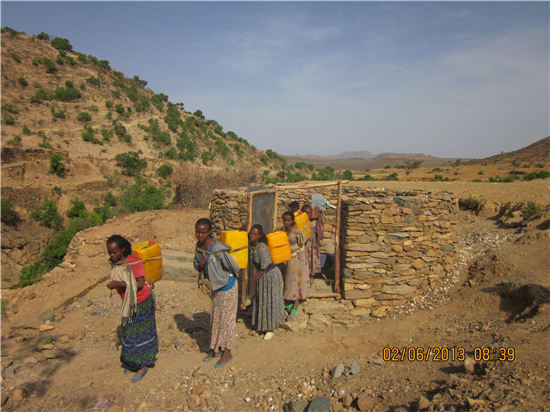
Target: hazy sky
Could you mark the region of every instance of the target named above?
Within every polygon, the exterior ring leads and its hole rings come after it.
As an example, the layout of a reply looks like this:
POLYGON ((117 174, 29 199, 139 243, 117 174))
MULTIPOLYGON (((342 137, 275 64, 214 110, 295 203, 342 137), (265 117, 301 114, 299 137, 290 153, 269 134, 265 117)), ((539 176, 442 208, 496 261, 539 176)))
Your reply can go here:
POLYGON ((111 62, 110 66, 130 77, 137 75, 155 92, 167 94, 173 103, 184 102, 186 111, 202 110, 207 119, 216 119, 227 131, 232 130, 262 150, 271 149, 283 154, 310 153, 329 155, 346 151, 365 150, 372 152, 422 153, 442 157, 480 158, 519 149, 550 135, 549 102, 549 2, 17 2, 1 1, 1 25, 31 34, 45 33, 70 40, 74 50, 111 62))

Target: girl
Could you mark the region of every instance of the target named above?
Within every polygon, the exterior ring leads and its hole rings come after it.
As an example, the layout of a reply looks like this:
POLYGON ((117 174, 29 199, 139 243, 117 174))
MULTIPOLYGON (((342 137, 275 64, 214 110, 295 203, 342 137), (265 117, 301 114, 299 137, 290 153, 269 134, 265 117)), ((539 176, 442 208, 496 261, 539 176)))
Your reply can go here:
POLYGON ((194 266, 205 278, 209 279, 211 286, 211 333, 210 354, 202 360, 206 362, 221 356, 215 367, 220 368, 233 359, 231 352, 235 345, 235 337, 238 296, 238 288, 237 281, 238 265, 231 256, 227 253, 231 248, 227 245, 212 238, 212 224, 209 219, 203 218, 198 220, 195 226, 197 242, 194 262, 194 266))
POLYGON ((285 307, 290 310, 290 314, 295 314, 298 310, 300 299, 305 299, 311 296, 310 279, 306 256, 304 250, 306 239, 303 232, 294 227, 294 214, 291 212, 285 212, 282 216, 283 223, 285 232, 287 233, 292 254, 292 258, 287 264, 285 278, 284 299, 292 302, 285 307))
POLYGON ((320 249, 321 243, 324 237, 324 234, 322 220, 317 206, 315 215, 312 207, 308 204, 307 204, 302 207, 302 211, 307 214, 310 222, 310 226, 312 234, 306 245, 308 264, 311 280, 312 282, 314 275, 321 272, 321 266, 320 249))
POLYGON ((256 224, 251 229, 249 233, 250 245, 250 261, 253 265, 253 275, 251 281, 258 284, 258 289, 253 301, 252 324, 260 332, 265 332, 264 340, 268 340, 272 338, 275 330, 284 322, 283 282, 282 275, 278 267, 273 264, 267 244, 267 239, 264 233, 262 225, 256 224))
POLYGON ((149 287, 145 282, 145 271, 143 263, 137 257, 132 255, 131 243, 120 235, 113 235, 107 241, 107 249, 110 257, 111 271, 110 275, 112 280, 106 285, 110 289, 116 289, 123 300, 121 311, 122 341, 121 355, 120 359, 125 370, 125 374, 136 370, 131 382, 138 382, 148 371, 148 367, 153 366, 156 360, 156 356, 159 352, 156 326, 154 298, 149 287))

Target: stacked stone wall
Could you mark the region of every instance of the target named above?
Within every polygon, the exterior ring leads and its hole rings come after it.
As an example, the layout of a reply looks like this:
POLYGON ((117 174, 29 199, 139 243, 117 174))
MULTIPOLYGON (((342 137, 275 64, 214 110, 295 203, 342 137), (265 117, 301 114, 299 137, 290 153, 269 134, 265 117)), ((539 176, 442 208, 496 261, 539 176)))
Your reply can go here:
MULTIPOLYGON (((402 305, 407 301, 413 301, 431 285, 438 283, 453 268, 456 254, 454 227, 456 223, 454 216, 458 211, 457 200, 451 192, 431 191, 401 191, 371 188, 346 187, 342 189, 340 250, 344 303, 350 307, 361 308, 365 311, 384 311, 402 305)), ((210 207, 210 216, 218 235, 223 230, 247 230, 248 191, 244 189, 214 191, 210 207)), ((337 206, 337 190, 334 186, 322 188, 282 188, 277 190, 277 229, 282 229, 281 215, 286 211, 289 203, 296 200, 302 205, 311 202, 311 194, 320 193, 333 205, 337 206)), ((334 253, 336 214, 334 209, 327 208, 324 212, 325 236, 321 253, 334 253)))

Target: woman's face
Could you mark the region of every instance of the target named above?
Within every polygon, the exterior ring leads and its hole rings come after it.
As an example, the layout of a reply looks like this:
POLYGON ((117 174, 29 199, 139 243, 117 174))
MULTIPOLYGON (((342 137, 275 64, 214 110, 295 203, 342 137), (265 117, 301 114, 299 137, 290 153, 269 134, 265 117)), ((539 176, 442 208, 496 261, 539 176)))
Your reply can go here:
POLYGON ((195 235, 199 243, 203 244, 210 236, 212 232, 212 228, 211 230, 207 225, 196 225, 196 231, 195 235))
POLYGON ((309 219, 311 220, 312 210, 312 209, 310 206, 309 208, 305 208, 303 211, 307 214, 309 219))
POLYGON ((294 221, 291 216, 286 215, 282 217, 284 227, 287 229, 291 227, 294 221))
POLYGON ((260 234, 259 230, 255 228, 254 228, 250 230, 249 235, 250 242, 253 244, 256 244, 259 240, 261 235, 260 234))
POLYGON ((117 243, 111 243, 107 245, 108 254, 113 262, 116 262, 120 260, 124 260, 124 258, 123 254, 124 250, 119 247, 117 243))
POLYGON ((292 212, 293 213, 297 213, 295 212, 299 211, 299 206, 291 206, 290 208, 292 212))

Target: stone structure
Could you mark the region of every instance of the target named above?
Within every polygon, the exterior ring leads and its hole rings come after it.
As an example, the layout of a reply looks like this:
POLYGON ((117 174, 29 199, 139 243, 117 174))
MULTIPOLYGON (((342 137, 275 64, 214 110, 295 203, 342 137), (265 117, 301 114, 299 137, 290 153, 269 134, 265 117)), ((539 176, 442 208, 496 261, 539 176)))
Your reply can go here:
MULTIPOLYGON (((429 286, 437 284, 454 266, 456 248, 453 227, 456 223, 453 216, 458 212, 458 201, 451 192, 429 191, 403 191, 345 186, 342 191, 340 245, 343 298, 357 308, 368 308, 379 311, 390 310, 423 293, 429 286)), ((209 212, 218 233, 222 230, 247 229, 247 213, 249 192, 245 189, 215 190, 209 212)), ((335 186, 321 188, 277 188, 277 228, 281 228, 281 216, 291 201, 297 200, 301 205, 311 202, 311 193, 322 193, 333 205, 337 205, 337 190, 335 186)), ((328 208, 324 213, 325 230, 324 253, 334 253, 334 246, 336 223, 336 211, 328 208)))

